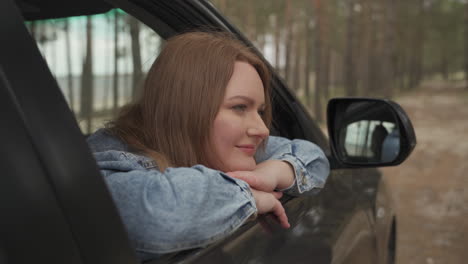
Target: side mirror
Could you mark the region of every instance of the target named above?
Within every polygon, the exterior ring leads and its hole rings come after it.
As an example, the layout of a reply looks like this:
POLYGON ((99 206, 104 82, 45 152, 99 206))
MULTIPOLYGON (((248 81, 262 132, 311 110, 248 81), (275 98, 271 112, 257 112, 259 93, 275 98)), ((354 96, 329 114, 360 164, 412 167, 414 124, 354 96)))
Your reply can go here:
POLYGON ((384 99, 356 98, 334 98, 329 101, 327 110, 328 128, 333 157, 330 159, 332 168, 368 167, 391 166, 400 164, 408 157, 416 145, 416 138, 413 127, 409 118, 402 108, 396 103, 392 101, 384 99))

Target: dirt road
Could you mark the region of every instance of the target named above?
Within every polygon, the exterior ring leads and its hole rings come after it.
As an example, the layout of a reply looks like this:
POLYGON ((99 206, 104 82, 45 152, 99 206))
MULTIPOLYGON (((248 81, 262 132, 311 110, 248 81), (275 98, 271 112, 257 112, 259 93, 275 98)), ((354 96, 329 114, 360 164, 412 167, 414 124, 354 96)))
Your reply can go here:
POLYGON ((468 263, 468 90, 462 88, 463 84, 430 82, 423 85, 419 90, 395 99, 399 103, 404 107, 413 122, 417 136, 418 144, 412 155, 406 162, 398 167, 383 169, 385 179, 392 190, 397 209, 398 220, 397 241, 397 264, 461 264, 468 263))

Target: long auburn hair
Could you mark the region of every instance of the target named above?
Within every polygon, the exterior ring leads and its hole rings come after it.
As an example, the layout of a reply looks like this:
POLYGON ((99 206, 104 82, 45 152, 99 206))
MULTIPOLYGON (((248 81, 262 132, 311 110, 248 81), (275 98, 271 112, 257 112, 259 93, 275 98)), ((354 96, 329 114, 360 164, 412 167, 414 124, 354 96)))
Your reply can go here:
POLYGON ((188 32, 168 39, 160 54, 149 70, 142 92, 138 99, 132 104, 122 108, 116 119, 106 125, 109 131, 129 145, 131 150, 149 157, 156 161, 161 172, 168 167, 188 167, 198 164, 207 165, 207 151, 215 151, 208 146, 211 128, 225 95, 226 87, 233 73, 235 61, 247 62, 255 68, 261 79, 264 87, 265 103, 265 113, 263 120, 268 128, 271 123, 270 79, 269 69, 259 57, 241 42, 228 33, 214 32, 188 32))

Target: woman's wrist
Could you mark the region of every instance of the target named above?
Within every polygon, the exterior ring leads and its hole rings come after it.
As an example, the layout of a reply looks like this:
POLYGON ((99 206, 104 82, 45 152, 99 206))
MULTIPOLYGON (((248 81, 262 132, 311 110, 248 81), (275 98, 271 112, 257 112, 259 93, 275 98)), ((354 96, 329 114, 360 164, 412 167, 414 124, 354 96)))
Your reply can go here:
POLYGON ((278 160, 280 165, 279 164, 280 167, 279 174, 277 174, 278 178, 277 179, 277 189, 279 190, 286 189, 293 185, 295 181, 295 177, 294 168, 289 162, 281 160, 278 160))

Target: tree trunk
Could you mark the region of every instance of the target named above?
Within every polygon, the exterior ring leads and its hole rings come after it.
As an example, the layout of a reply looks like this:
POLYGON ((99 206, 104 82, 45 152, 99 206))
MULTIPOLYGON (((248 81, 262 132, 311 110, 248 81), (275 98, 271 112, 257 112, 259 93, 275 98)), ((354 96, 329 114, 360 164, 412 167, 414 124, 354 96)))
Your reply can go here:
POLYGON ((328 43, 325 43, 323 47, 323 75, 323 93, 325 101, 326 103, 330 97, 329 87, 330 85, 330 75, 331 49, 328 43))
POLYGON ((140 43, 139 37, 140 35, 140 31, 139 24, 138 20, 132 17, 129 17, 129 23, 131 40, 132 58, 133 65, 132 86, 132 98, 135 99, 139 93, 142 87, 142 81, 141 83, 142 75, 142 69, 140 43))
POLYGON ((280 55, 281 41, 280 43, 281 37, 281 33, 280 18, 278 14, 275 14, 275 28, 274 32, 275 32, 274 36, 275 40, 274 39, 275 45, 275 67, 277 71, 278 72, 279 72, 281 67, 280 64, 280 55))
POLYGON ((284 77, 286 81, 287 84, 289 84, 290 78, 290 70, 291 64, 290 66, 291 49, 292 39, 291 41, 292 33, 291 8, 291 4, 292 6, 291 0, 286 0, 285 17, 286 26, 285 29, 285 40, 286 44, 285 49, 285 60, 284 77))
POLYGON ((245 17, 244 22, 245 24, 246 34, 249 40, 255 40, 256 38, 256 16, 254 6, 252 2, 253 1, 248 1, 242 5, 243 9, 243 14, 245 17))
POLYGON ((86 133, 91 133, 92 127, 93 96, 93 66, 92 59, 93 55, 92 44, 92 18, 88 16, 86 22, 86 52, 83 64, 82 72, 81 91, 81 117, 85 119, 85 129, 86 133))
POLYGON ((302 56, 301 52, 302 50, 301 43, 302 39, 300 37, 300 30, 296 28, 294 35, 294 68, 292 74, 291 73, 292 79, 292 87, 296 92, 300 90, 301 86, 300 74, 300 70, 302 56))
POLYGON ((71 110, 74 111, 74 98, 73 79, 72 66, 71 45, 70 38, 69 25, 69 21, 66 19, 64 22, 65 39, 66 53, 67 73, 68 71, 67 78, 68 97, 71 110))
POLYGON ((322 3, 320 14, 321 18, 320 29, 321 53, 320 56, 321 56, 320 60, 322 65, 321 75, 320 80, 321 78, 321 85, 323 97, 326 101, 329 96, 329 85, 330 75, 329 77, 330 69, 330 47, 329 32, 330 24, 329 26, 330 21, 329 19, 327 5, 328 1, 324 1, 326 2, 322 3))
POLYGON ((322 95, 323 76, 322 43, 323 32, 322 4, 321 0, 313 0, 313 9, 315 12, 315 22, 316 20, 315 27, 315 91, 314 110, 316 119, 319 123, 323 121, 322 114, 322 103, 321 99, 322 95))
POLYGON ((261 34, 257 36, 258 45, 258 49, 263 53, 261 54, 265 54, 265 50, 266 44, 265 34, 261 34))
POLYGON ((113 84, 113 110, 114 114, 116 114, 119 106, 119 101, 118 103, 119 97, 119 63, 118 65, 119 59, 119 16, 118 12, 114 9, 114 63, 113 84))
POLYGON ((422 79, 423 69, 423 58, 424 40, 425 36, 424 31, 425 16, 424 5, 424 0, 418 0, 418 6, 417 23, 415 27, 412 42, 411 50, 410 67, 409 66, 410 73, 410 77, 409 84, 410 88, 414 88, 419 85, 422 79))
POLYGON ((311 52, 310 52, 312 48, 311 33, 311 28, 309 24, 309 20, 307 17, 305 20, 305 51, 304 49, 305 54, 304 55, 305 59, 304 74, 304 84, 306 105, 309 107, 311 106, 310 83, 311 63, 311 52))
POLYGON ((347 12, 348 12, 346 20, 347 22, 346 45, 345 50, 344 73, 344 84, 347 97, 348 96, 355 96, 357 93, 357 88, 355 72, 354 53, 354 0, 347 0, 347 12))
MULTIPOLYGON (((48 40, 51 47, 50 52, 48 63, 51 70, 52 75, 56 78, 57 68, 58 70, 57 64, 58 66, 57 54, 58 50, 57 45, 57 28, 55 25, 55 23, 51 23, 51 26, 47 28, 49 32, 47 32, 50 37, 48 40)), ((48 55, 44 56, 47 57, 47 56, 48 55)))
POLYGON ((394 88, 395 81, 394 81, 396 74, 395 75, 396 67, 396 47, 395 43, 396 39, 395 33, 396 7, 395 0, 385 0, 384 10, 385 16, 385 22, 383 25, 384 33, 383 50, 382 48, 383 54, 382 72, 381 77, 382 75, 381 85, 383 85, 383 95, 388 98, 392 96, 394 88))
MULTIPOLYGON (((107 41, 106 44, 107 45, 106 50, 106 69, 109 69, 109 71, 105 73, 105 89, 103 97, 104 99, 104 104, 103 109, 107 111, 111 109, 110 102, 111 104, 111 98, 110 98, 113 85, 113 81, 111 71, 114 60, 113 56, 113 44, 115 44, 110 41, 107 41)), ((112 13, 108 13, 106 16, 106 20, 108 29, 108 32, 112 32, 114 27, 113 22, 113 18, 112 13)))
POLYGON ((382 77, 383 65, 381 64, 387 63, 383 54, 381 45, 382 45, 381 33, 383 29, 384 23, 382 23, 382 8, 378 4, 380 3, 371 2, 369 6, 370 17, 369 24, 369 37, 368 52, 367 87, 365 93, 373 96, 380 95, 385 89, 383 86, 384 84, 381 78, 382 77))
POLYGON ((465 22, 464 24, 465 28, 464 27, 465 31, 464 33, 466 35, 463 37, 465 37, 464 41, 465 41, 464 49, 465 55, 465 66, 464 64, 466 86, 465 86, 468 90, 468 2, 466 3, 465 4, 465 13, 464 11, 465 18, 464 16, 465 22))
POLYGON ((220 8, 218 9, 224 12, 222 13, 225 13, 227 8, 226 0, 219 0, 217 5, 220 8))
POLYGON ((449 80, 449 65, 448 53, 450 48, 445 44, 445 41, 442 41, 441 46, 441 50, 440 48, 441 53, 440 64, 440 72, 444 80, 447 81, 449 80))

